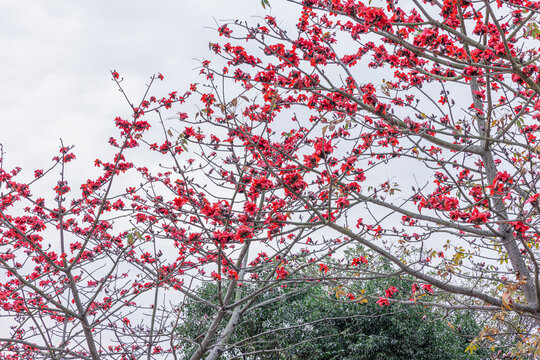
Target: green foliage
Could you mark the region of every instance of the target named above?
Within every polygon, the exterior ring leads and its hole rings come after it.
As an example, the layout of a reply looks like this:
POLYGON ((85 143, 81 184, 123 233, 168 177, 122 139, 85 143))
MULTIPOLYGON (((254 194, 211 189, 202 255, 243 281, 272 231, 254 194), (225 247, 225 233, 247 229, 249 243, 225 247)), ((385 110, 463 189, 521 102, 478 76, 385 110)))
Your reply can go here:
MULTIPOLYGON (((486 359, 486 354, 482 349, 470 354, 464 351, 471 339, 482 330, 469 312, 451 314, 442 319, 440 314, 419 306, 394 304, 389 307, 380 307, 372 301, 365 303, 349 301, 338 301, 320 283, 299 287, 289 286, 265 293, 258 299, 258 303, 267 302, 278 297, 287 299, 257 307, 245 313, 229 342, 231 346, 223 358, 228 358, 242 354, 241 359, 295 359, 335 359, 406 360, 413 359, 437 360, 486 359)), ((188 320, 178 328, 179 337, 201 340, 215 310, 208 306, 190 302, 185 307, 184 314, 188 320)), ((213 302, 216 289, 214 285, 204 285, 199 292, 200 296, 213 302)), ((184 346, 186 359, 195 350, 195 346, 185 341, 184 346)))

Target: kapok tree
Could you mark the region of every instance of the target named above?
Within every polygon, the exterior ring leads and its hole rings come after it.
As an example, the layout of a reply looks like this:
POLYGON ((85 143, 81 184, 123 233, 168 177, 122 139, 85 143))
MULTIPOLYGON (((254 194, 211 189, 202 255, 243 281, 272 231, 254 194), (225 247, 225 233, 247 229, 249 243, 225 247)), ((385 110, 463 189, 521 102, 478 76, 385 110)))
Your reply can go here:
MULTIPOLYGON (((182 302, 188 297, 215 309, 208 327, 192 340, 198 347, 191 359, 217 359, 225 349, 237 325, 256 306, 259 295, 292 282, 325 282, 341 286, 346 301, 374 301, 381 306, 391 306, 394 301, 452 309, 469 308, 522 319, 536 319, 539 314, 538 219, 537 122, 540 111, 535 20, 538 4, 530 1, 487 2, 457 1, 399 3, 307 0, 297 3, 300 19, 293 29, 282 28, 274 17, 265 17, 264 24, 226 23, 218 29, 226 40, 210 46, 225 62, 202 62, 203 84, 189 89, 202 100, 199 110, 167 115, 170 107, 188 97, 175 92, 156 98, 147 93, 138 103, 128 97, 129 115, 114 121, 121 133, 108 141, 117 150, 111 160, 96 160, 99 175, 74 187, 68 164, 75 156, 64 144, 49 171, 37 170, 34 180, 22 180, 19 170, 1 169, 0 217, 1 312, 10 328, 0 339, 1 352, 15 358, 175 358, 180 351, 175 330, 182 317, 182 302), (367 279, 402 276, 411 286, 390 286, 382 293, 369 293, 347 284, 367 279), (216 282, 218 304, 206 302, 192 290, 204 282, 216 282), (52 196, 40 185, 58 173, 52 196), (346 250, 360 246, 369 250, 364 255, 348 256, 346 250), (369 263, 381 256, 394 265, 384 268, 369 263)), ((537 345, 527 320, 518 326, 524 344, 537 345)), ((113 71, 113 78, 122 90, 120 76, 113 71)))
MULTIPOLYGON (((540 5, 537 1, 382 1, 306 0, 287 2, 301 14, 294 28, 269 15, 258 25, 241 22, 223 23, 218 32, 227 39, 209 45, 226 63, 206 67, 209 76, 227 79, 244 88, 246 97, 260 100, 225 122, 234 138, 244 142, 244 149, 253 153, 256 163, 272 183, 283 186, 285 203, 300 202, 303 210, 279 220, 281 224, 303 224, 305 228, 318 233, 313 242, 334 241, 329 249, 337 259, 340 250, 356 243, 389 260, 393 265, 386 277, 407 275, 414 279, 406 290, 414 303, 424 291, 434 295, 428 305, 447 308, 469 308, 495 313, 500 320, 508 314, 534 319, 521 338, 534 349, 538 346, 535 329, 540 315, 539 218, 538 168, 540 104, 538 29, 536 23, 540 5), (252 132, 263 127, 264 134, 252 132)), ((358 258, 351 263, 341 262, 340 272, 351 267, 355 276, 360 274, 358 258)), ((321 275, 332 278, 332 264, 320 262, 321 275)), ((379 303, 383 307, 392 303, 392 293, 380 294, 379 303)), ((483 334, 497 333, 493 327, 483 334)))
MULTIPOLYGON (((124 174, 134 170, 134 163, 126 159, 127 153, 138 147, 150 124, 142 118, 146 112, 158 112, 176 103, 183 103, 190 93, 180 96, 175 92, 158 100, 148 94, 153 82, 164 77, 160 74, 151 78, 144 98, 138 103, 132 103, 122 88, 120 75, 114 70, 112 78, 130 105, 129 120, 117 117, 114 124, 120 129, 118 136, 108 139, 115 152, 110 160, 96 159, 97 175, 87 180, 79 179, 69 167, 75 158, 72 147, 62 144, 58 155, 54 156, 51 165, 34 171, 32 179, 21 180, 21 168, 5 169, 2 148, 0 175, 0 279, 1 286, 0 304, 3 323, 0 333, 0 352, 9 359, 68 358, 96 359, 110 357, 127 359, 156 356, 164 351, 161 345, 172 332, 170 322, 181 302, 168 309, 160 296, 160 289, 167 287, 178 290, 182 283, 180 276, 184 268, 194 267, 178 255, 163 261, 159 260, 163 248, 154 242, 157 235, 151 228, 156 219, 146 221, 144 200, 138 193, 146 184, 122 180, 124 174), (54 182, 49 189, 43 182, 52 177, 54 182), (68 179, 77 183, 75 190, 68 179)), ((141 167, 138 171, 146 175, 148 170, 141 167)), ((153 209, 159 212, 159 204, 153 204, 153 209)))
MULTIPOLYGON (((1 314, 5 321, 0 334, 0 351, 11 359, 67 358, 102 359, 176 358, 182 351, 176 329, 183 320, 182 306, 186 299, 200 302, 216 310, 201 338, 189 339, 199 345, 193 359, 219 357, 242 316, 254 306, 259 295, 283 285, 284 281, 309 267, 311 258, 326 258, 331 244, 323 243, 308 250, 297 245, 301 241, 310 243, 311 230, 302 222, 286 224, 286 218, 302 216, 304 204, 273 178, 260 159, 229 125, 235 123, 234 115, 215 116, 216 110, 226 113, 250 99, 242 95, 226 102, 218 98, 219 90, 208 80, 209 91, 199 91, 194 83, 183 96, 174 91, 163 97, 151 96, 152 83, 164 79, 160 73, 151 78, 143 99, 133 102, 123 87, 120 75, 113 70, 112 79, 129 105, 128 116, 114 118, 118 133, 107 141, 114 151, 110 159, 100 158, 93 162, 99 175, 83 181, 69 168, 75 157, 71 147, 63 144, 48 168, 36 170, 28 181, 20 168, 0 169, 0 222, 1 314), (183 103, 194 93, 201 96, 201 109, 190 116, 183 112, 165 116, 171 107, 183 103), (196 290, 203 282, 215 282, 219 306, 198 296, 196 290), (244 282, 252 282, 250 289, 244 292, 244 282), (53 182, 49 189, 45 183, 52 178, 53 182)), ((272 144, 278 152, 265 156, 265 161, 281 162, 279 151, 295 152, 295 141, 272 144)), ((262 144, 266 131, 263 124, 250 132, 250 140, 259 131, 262 144)), ((284 300, 278 293, 275 298, 266 302, 284 300)))

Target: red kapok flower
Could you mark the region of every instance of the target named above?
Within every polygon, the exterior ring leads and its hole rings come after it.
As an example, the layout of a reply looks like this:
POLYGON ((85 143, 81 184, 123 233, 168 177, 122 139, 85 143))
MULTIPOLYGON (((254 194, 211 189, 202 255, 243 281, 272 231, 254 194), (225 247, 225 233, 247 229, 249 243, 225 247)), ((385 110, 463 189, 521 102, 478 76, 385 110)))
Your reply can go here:
POLYGON ((389 302, 387 298, 383 297, 380 297, 378 301, 376 302, 379 306, 383 307, 385 306, 389 306, 389 302))

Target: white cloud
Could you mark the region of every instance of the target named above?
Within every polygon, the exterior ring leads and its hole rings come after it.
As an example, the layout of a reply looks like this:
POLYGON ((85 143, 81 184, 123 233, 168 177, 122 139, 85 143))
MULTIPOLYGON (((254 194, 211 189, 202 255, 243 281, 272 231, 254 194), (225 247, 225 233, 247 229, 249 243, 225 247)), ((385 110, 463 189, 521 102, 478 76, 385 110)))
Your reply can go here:
POLYGON ((21 2, 1 2, 0 7, 0 40, 3 50, 0 54, 0 102, 2 109, 0 117, 0 141, 7 151, 6 162, 8 166, 21 166, 29 170, 43 166, 57 150, 60 137, 68 144, 75 144, 80 166, 86 166, 101 153, 96 150, 105 148, 108 137, 114 135, 113 120, 116 115, 128 115, 128 108, 110 78, 109 70, 116 69, 125 77, 126 90, 136 99, 140 96, 149 77, 156 72, 162 72, 167 79, 155 91, 185 90, 189 83, 198 80, 196 72, 191 70, 199 64, 194 59, 209 56, 208 42, 217 37, 216 33, 204 27, 215 27, 214 19, 249 18, 253 15, 263 15, 264 11, 258 0, 226 1, 222 0, 188 1, 169 0, 163 1, 126 0, 112 1, 34 0, 21 2))

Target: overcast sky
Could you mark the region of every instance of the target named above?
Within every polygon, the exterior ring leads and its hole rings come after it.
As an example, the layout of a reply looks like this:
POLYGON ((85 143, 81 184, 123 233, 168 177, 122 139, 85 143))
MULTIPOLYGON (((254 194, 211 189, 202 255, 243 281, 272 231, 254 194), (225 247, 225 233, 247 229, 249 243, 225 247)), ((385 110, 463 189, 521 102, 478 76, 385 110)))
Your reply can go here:
MULTIPOLYGON (((208 42, 216 39, 217 33, 204 27, 215 27, 214 20, 238 18, 254 21, 252 16, 263 15, 265 11, 258 0, 211 0, 195 1, 173 0, 99 0, 85 1, 63 0, 31 0, 23 2, 1 0, 0 5, 0 102, 2 107, 0 141, 5 146, 7 166, 21 166, 28 170, 44 166, 58 149, 60 137, 67 144, 75 145, 79 163, 94 160, 98 154, 96 150, 105 146, 108 138, 114 134, 112 119, 118 115, 129 115, 126 105, 110 78, 109 70, 116 69, 125 79, 126 90, 135 96, 143 90, 149 76, 157 72, 163 73, 167 79, 155 91, 159 93, 175 90, 183 91, 190 82, 198 81, 197 71, 192 70, 199 65, 195 59, 209 57, 208 42)), ((273 0, 273 14, 278 13, 281 0, 273 0)))

